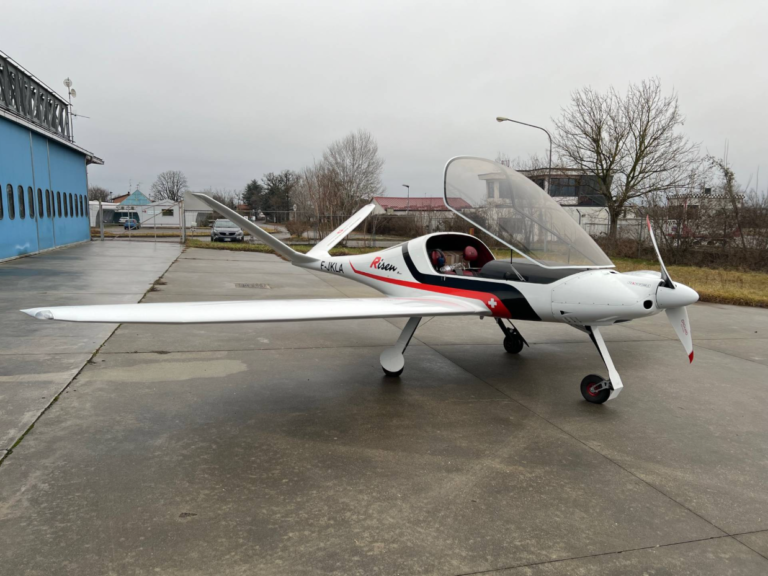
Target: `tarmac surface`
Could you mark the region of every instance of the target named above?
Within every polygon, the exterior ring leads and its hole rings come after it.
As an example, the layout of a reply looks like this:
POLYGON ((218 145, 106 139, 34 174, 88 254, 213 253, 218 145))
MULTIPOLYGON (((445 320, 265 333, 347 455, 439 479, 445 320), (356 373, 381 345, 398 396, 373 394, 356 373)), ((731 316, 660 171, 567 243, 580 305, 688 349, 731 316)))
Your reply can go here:
POLYGON ((406 354, 406 368, 400 380, 384 379, 377 357, 394 342, 406 320, 373 320, 246 325, 175 326, 70 324, 38 321, 17 312, 20 308, 62 304, 378 296, 375 292, 343 278, 296 269, 273 255, 179 248, 171 244, 96 242, 0 264, 0 455, 0 569, 1 575, 208 574, 439 574, 443 575, 768 574, 768 310, 705 304, 689 309, 697 357, 691 366, 664 315, 609 328, 603 333, 626 386, 618 399, 600 407, 583 402, 577 386, 585 374, 607 372, 589 338, 568 326, 522 322, 517 325, 531 346, 515 356, 504 353, 501 330, 490 320, 451 318, 424 320, 406 354))

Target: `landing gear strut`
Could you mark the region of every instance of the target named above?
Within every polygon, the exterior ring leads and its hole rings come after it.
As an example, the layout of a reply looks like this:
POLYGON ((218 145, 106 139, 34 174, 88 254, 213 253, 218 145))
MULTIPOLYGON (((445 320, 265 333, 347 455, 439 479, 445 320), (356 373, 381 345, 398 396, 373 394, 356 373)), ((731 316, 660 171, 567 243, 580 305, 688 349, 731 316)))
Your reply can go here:
POLYGON ((600 332, 599 328, 586 326, 585 330, 595 345, 608 370, 609 378, 606 379, 601 376, 593 374, 586 376, 582 381, 580 387, 582 395, 587 402, 598 404, 602 404, 608 400, 616 398, 621 391, 623 386, 621 379, 613 363, 604 340, 600 332))
POLYGON ((518 354, 522 349, 524 345, 529 346, 526 340, 522 336, 515 326, 510 323, 511 328, 507 327, 500 318, 496 318, 497 323, 501 329, 505 336, 503 344, 506 351, 511 354, 518 354))
POLYGON ((380 357, 380 362, 384 372, 387 377, 399 377, 402 373, 404 369, 404 358, 403 354, 407 348, 414 333, 420 322, 421 317, 411 317, 402 331, 395 345, 383 351, 380 357))

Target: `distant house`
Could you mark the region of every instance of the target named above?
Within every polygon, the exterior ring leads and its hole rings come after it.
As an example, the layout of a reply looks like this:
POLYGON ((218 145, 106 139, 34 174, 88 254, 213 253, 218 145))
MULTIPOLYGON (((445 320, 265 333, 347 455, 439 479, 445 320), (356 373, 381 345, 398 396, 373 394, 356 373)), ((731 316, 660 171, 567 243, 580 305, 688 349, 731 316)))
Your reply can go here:
MULTIPOLYGON (((124 195, 122 203, 102 203, 102 215, 105 225, 119 224, 121 218, 130 218, 138 220, 143 227, 150 228, 178 228, 181 222, 181 204, 168 200, 163 200, 146 204, 130 204, 124 200, 131 195, 124 195)), ((199 225, 197 221, 200 210, 194 209, 184 209, 184 217, 185 227, 190 228, 199 225)), ((91 226, 98 226, 99 201, 89 201, 91 226)))
POLYGON ((681 220, 694 219, 698 218, 701 212, 710 212, 716 210, 732 210, 734 201, 740 207, 743 203, 745 196, 741 194, 735 194, 733 200, 726 194, 713 194, 711 188, 705 188, 702 192, 681 194, 671 194, 667 195, 667 199, 669 210, 669 216, 671 220, 681 220))
POLYGON ((114 199, 113 202, 122 206, 147 206, 152 204, 151 200, 138 189, 131 193, 114 199))
MULTIPOLYGON (((607 199, 599 193, 599 182, 595 176, 586 174, 578 169, 553 167, 548 193, 562 205, 566 206, 583 206, 604 207, 607 199)), ((550 178, 548 167, 530 170, 519 170, 519 172, 529 178, 543 189, 547 189, 546 183, 550 178)))
MULTIPOLYGON (((576 221, 592 236, 598 236, 607 233, 610 227, 610 217, 606 204, 606 198, 598 192, 599 183, 596 176, 583 173, 580 169, 552 167, 550 178, 549 168, 543 168, 518 171, 526 176, 543 189, 547 189, 546 185, 549 181, 548 194, 576 221)), ((625 229, 629 232, 634 232, 641 218, 639 207, 633 203, 627 203, 618 222, 620 232, 625 229)))
MULTIPOLYGON (((377 196, 373 198, 374 209, 373 214, 388 214, 403 215, 407 213, 440 212, 448 216, 453 214, 445 204, 442 197, 418 197, 412 198, 400 197, 377 196)), ((471 207, 463 200, 459 199, 453 199, 452 203, 458 210, 471 207)))
MULTIPOLYGON (((398 197, 376 196, 372 201, 375 206, 372 215, 379 215, 407 216, 413 220, 427 233, 443 230, 446 222, 457 215, 444 204, 443 197, 398 197)), ((462 199, 452 199, 452 205, 459 210, 472 207, 462 199)))
MULTIPOLYGON (((672 235, 676 235, 715 238, 734 236, 736 232, 735 227, 730 230, 711 229, 707 230, 698 223, 700 219, 712 229, 712 222, 725 221, 729 220, 724 215, 733 212, 735 203, 737 208, 741 208, 745 199, 745 195, 736 193, 732 199, 728 194, 713 193, 711 188, 705 188, 698 192, 667 194, 668 219, 666 233, 672 235)), ((736 226, 733 222, 731 226, 736 226)))

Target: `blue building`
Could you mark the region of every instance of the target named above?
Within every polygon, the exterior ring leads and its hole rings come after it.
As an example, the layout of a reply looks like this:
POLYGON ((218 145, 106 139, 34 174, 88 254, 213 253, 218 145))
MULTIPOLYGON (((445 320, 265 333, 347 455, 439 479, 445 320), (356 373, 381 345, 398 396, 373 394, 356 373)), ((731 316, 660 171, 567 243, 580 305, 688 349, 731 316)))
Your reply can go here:
POLYGON ((76 145, 72 138, 68 102, 7 56, 0 52, 0 260, 31 254, 90 239, 87 166, 91 164, 103 164, 102 160, 76 145))
POLYGON ((129 195, 118 204, 121 206, 148 206, 152 204, 149 198, 137 189, 129 195))

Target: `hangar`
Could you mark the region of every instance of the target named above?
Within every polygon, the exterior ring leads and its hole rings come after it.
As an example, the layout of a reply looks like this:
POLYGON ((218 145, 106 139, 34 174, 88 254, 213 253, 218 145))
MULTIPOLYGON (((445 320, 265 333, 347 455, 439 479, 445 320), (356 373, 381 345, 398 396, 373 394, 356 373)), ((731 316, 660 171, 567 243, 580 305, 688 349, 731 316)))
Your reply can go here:
POLYGON ((87 191, 88 186, 87 169, 88 164, 103 164, 102 160, 73 142, 68 102, 8 56, 0 51, 0 261, 40 252, 90 239, 87 191))

